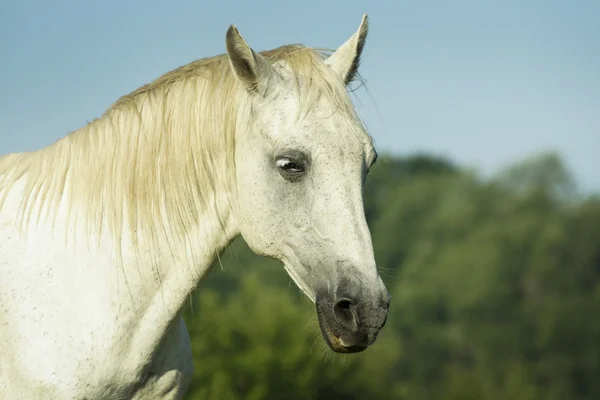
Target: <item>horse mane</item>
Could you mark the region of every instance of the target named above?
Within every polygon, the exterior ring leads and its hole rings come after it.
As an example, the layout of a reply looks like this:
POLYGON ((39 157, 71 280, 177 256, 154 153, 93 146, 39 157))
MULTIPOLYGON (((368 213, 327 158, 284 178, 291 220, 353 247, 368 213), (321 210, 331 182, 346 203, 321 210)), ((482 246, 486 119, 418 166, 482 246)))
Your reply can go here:
MULTIPOLYGON (((204 211, 219 206, 216 190, 227 190, 235 187, 235 131, 252 116, 248 93, 232 73, 227 55, 223 55, 197 60, 163 75, 154 81, 120 98, 100 117, 49 146, 33 152, 10 154, 0 158, 0 211, 17 181, 24 184, 17 220, 24 227, 34 218, 55 217, 61 204, 66 206, 68 221, 82 221, 89 233, 110 230, 119 247, 123 235, 129 229, 131 241, 143 237, 154 243, 160 238, 182 238, 199 223, 204 211)), ((260 53, 272 62, 284 61, 295 77, 302 107, 307 110, 322 96, 332 99, 338 108, 354 116, 354 111, 343 81, 328 70, 324 62, 325 52, 300 45, 289 45, 260 53)))

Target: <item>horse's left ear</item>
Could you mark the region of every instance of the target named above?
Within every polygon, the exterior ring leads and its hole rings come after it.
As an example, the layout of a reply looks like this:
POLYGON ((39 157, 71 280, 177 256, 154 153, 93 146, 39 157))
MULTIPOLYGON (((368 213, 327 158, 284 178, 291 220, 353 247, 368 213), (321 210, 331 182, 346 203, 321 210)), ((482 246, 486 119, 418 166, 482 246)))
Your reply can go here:
POLYGON ((272 67, 267 59, 253 50, 242 37, 235 25, 231 25, 228 30, 226 36, 226 47, 231 66, 236 75, 244 85, 249 92, 264 92, 268 83, 269 78, 273 72, 272 67))
POLYGON ((333 69, 341 77, 345 84, 349 83, 355 78, 360 62, 361 55, 366 39, 368 31, 368 16, 365 14, 357 31, 341 46, 329 57, 324 62, 333 69))

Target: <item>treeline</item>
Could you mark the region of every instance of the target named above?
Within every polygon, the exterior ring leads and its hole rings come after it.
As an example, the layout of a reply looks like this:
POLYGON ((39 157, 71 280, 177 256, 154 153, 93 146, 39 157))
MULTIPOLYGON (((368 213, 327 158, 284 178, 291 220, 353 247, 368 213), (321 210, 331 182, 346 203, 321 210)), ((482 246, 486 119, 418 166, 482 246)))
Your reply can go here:
POLYGON ((185 310, 195 358, 195 377, 187 399, 251 400, 274 399, 299 400, 373 399, 500 400, 585 400, 600 399, 600 197, 577 195, 574 183, 557 156, 545 155, 526 161, 487 181, 443 159, 426 156, 402 158, 382 157, 370 175, 365 192, 365 206, 380 272, 393 296, 389 319, 376 344, 365 352, 350 356, 333 355, 325 346, 319 332, 313 305, 300 294, 279 263, 253 255, 240 239, 224 253, 185 310))

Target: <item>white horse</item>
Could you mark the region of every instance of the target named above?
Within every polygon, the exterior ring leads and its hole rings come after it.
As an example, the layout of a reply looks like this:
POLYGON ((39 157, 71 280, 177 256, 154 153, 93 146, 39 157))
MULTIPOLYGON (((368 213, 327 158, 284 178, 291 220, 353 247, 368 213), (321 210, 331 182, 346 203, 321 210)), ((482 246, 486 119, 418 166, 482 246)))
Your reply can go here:
POLYGON ((356 34, 330 55, 297 44, 259 53, 253 52, 233 25, 226 33, 226 54, 190 63, 123 97, 97 119, 40 151, 6 155, 0 159, 0 398, 7 399, 180 399, 189 385, 193 369, 189 337, 180 311, 221 250, 240 234, 256 253, 281 260, 296 285, 315 303, 323 338, 335 352, 357 352, 372 344, 386 320, 390 297, 376 270, 370 234, 364 216, 362 193, 364 178, 377 157, 372 142, 356 114, 345 87, 356 75, 367 32, 366 15, 356 34))

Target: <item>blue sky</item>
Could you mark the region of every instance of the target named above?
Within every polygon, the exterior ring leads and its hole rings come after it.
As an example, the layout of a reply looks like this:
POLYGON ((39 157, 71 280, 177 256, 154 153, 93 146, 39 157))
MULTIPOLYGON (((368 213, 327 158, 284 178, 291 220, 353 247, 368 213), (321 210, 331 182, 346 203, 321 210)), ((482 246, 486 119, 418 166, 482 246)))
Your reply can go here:
POLYGON ((224 52, 224 35, 229 24, 235 23, 249 43, 259 51, 298 41, 310 46, 335 48, 355 31, 365 11, 372 21, 361 72, 370 90, 359 94, 356 104, 380 150, 398 153, 429 151, 448 156, 466 166, 476 167, 486 174, 540 151, 558 150, 584 190, 600 190, 600 103, 600 0, 465 1, 335 1, 303 0, 298 2, 228 1, 56 1, 3 0, 0 4, 0 154, 41 148, 98 116, 119 97, 170 70, 195 59, 224 52))

